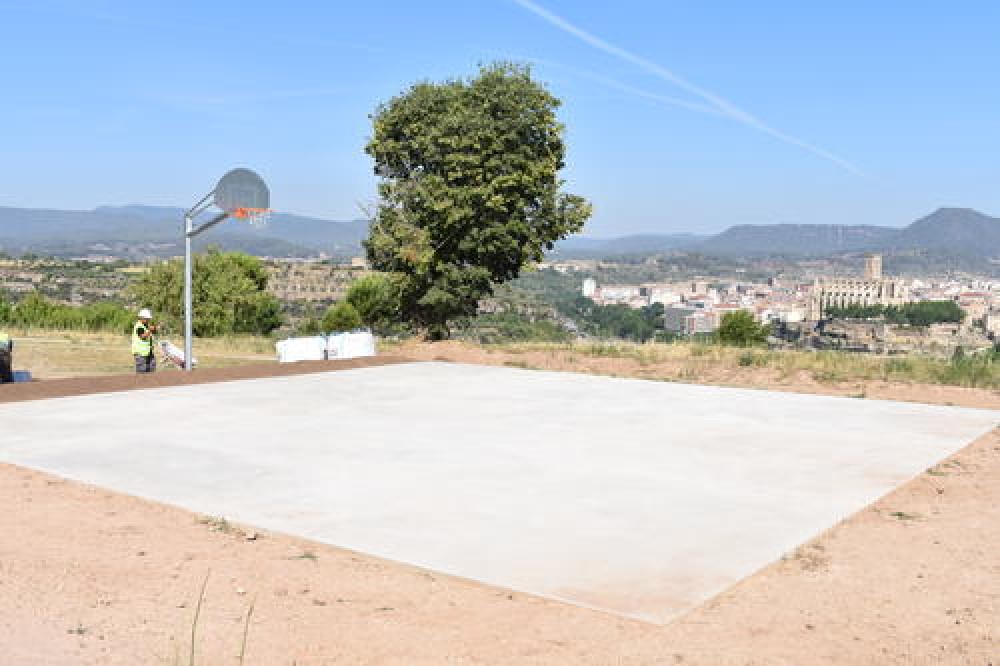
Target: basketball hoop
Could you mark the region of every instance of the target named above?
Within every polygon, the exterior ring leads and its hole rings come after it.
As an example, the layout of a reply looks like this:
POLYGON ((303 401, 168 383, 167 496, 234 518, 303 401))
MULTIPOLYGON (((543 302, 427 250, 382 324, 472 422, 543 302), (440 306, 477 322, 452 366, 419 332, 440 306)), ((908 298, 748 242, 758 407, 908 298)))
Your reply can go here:
POLYGON ((190 371, 192 367, 192 349, 193 327, 192 321, 193 299, 193 283, 192 238, 232 217, 243 220, 256 228, 265 225, 270 212, 270 197, 268 188, 261 177, 253 171, 245 168, 237 168, 226 173, 218 182, 215 188, 184 214, 185 261, 184 266, 184 330, 185 334, 184 369, 190 371), (195 227, 195 219, 201 214, 209 210, 213 205, 223 212, 195 227))
POLYGON ((213 193, 213 204, 232 217, 246 221, 253 226, 262 226, 270 212, 269 207, 270 200, 268 187, 257 173, 245 168, 238 168, 230 171, 221 178, 213 193))
POLYGON ((261 208, 255 208, 241 207, 233 210, 231 216, 238 219, 243 220, 253 227, 258 228, 266 226, 269 220, 271 213, 271 209, 261 208))

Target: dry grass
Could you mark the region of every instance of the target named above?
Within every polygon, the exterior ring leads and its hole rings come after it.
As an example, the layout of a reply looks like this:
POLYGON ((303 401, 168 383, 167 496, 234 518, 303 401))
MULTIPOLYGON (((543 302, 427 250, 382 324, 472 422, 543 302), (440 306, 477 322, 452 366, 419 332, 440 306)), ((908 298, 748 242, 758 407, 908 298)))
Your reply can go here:
POLYGON ((737 368, 769 368, 784 377, 805 372, 818 382, 868 381, 872 380, 952 385, 977 388, 1000 389, 1000 363, 987 363, 971 359, 964 363, 955 363, 925 356, 890 357, 829 351, 815 352, 784 350, 744 349, 713 344, 686 342, 637 344, 621 342, 563 343, 531 343, 496 345, 491 347, 508 353, 519 354, 530 352, 563 352, 574 356, 631 359, 643 367, 666 363, 683 365, 682 374, 696 376, 708 367, 737 368))
POLYGON ((857 398, 901 400, 939 404, 969 404, 989 408, 1000 408, 1000 363, 955 364, 922 357, 892 358, 833 352, 819 353, 730 348, 711 344, 685 343, 655 344, 603 343, 481 345, 458 341, 431 343, 412 340, 383 347, 393 353, 414 359, 461 362, 655 380, 846 396, 857 398))
MULTIPOLYGON (((462 357, 524 368, 550 368, 674 381, 747 384, 747 376, 768 383, 807 380, 821 384, 882 381, 929 385, 945 385, 1000 390, 1000 363, 987 363, 973 359, 958 364, 924 356, 890 357, 834 352, 776 351, 734 348, 711 344, 686 342, 637 344, 620 342, 550 343, 513 343, 486 346, 454 342, 429 345, 412 341, 397 343, 382 341, 379 349, 425 358, 432 348, 431 358, 448 358, 448 350, 462 349, 462 357)), ((130 373, 134 369, 127 336, 115 334, 11 329, 10 333, 16 341, 15 366, 41 378, 88 376, 130 373)), ((196 340, 194 352, 202 367, 219 367, 275 361, 274 340, 260 336, 231 336, 196 340)))
MULTIPOLYGON (((126 374, 134 371, 128 336, 109 333, 92 333, 88 332, 14 329, 8 331, 15 341, 14 364, 16 369, 29 371, 37 378, 50 378, 126 374)), ((268 338, 251 336, 231 336, 222 338, 200 339, 195 341, 195 355, 201 367, 225 367, 242 364, 275 361, 274 342, 268 338)), ((164 363, 160 368, 169 372, 164 363)), ((179 338, 174 344, 181 344, 179 338)))

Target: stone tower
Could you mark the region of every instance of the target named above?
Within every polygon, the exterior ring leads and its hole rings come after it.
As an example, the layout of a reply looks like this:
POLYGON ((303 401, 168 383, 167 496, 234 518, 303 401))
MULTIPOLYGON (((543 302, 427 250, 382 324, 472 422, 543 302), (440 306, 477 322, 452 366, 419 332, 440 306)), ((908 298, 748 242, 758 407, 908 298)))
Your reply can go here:
POLYGON ((879 254, 870 254, 865 256, 864 280, 880 280, 882 277, 882 256, 879 254))

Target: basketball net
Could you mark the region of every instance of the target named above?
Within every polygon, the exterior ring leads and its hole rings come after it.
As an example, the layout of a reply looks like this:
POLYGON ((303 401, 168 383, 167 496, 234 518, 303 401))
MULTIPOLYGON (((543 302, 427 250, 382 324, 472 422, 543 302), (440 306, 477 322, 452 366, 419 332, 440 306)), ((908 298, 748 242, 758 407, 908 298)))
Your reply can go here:
POLYGON ((271 213, 270 209, 256 208, 237 208, 232 211, 231 215, 236 218, 246 222, 252 226, 259 228, 266 225, 271 213))

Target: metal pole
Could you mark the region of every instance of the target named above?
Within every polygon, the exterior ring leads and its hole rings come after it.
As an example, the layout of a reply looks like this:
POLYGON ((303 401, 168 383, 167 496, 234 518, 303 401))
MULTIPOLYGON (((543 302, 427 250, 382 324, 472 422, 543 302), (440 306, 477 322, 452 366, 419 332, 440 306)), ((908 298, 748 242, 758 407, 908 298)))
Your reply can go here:
POLYGON ((191 235, 193 222, 191 214, 185 214, 184 220, 185 224, 185 232, 184 236, 185 244, 184 287, 184 368, 187 372, 192 370, 193 340, 192 312, 193 308, 192 285, 192 239, 191 235))

